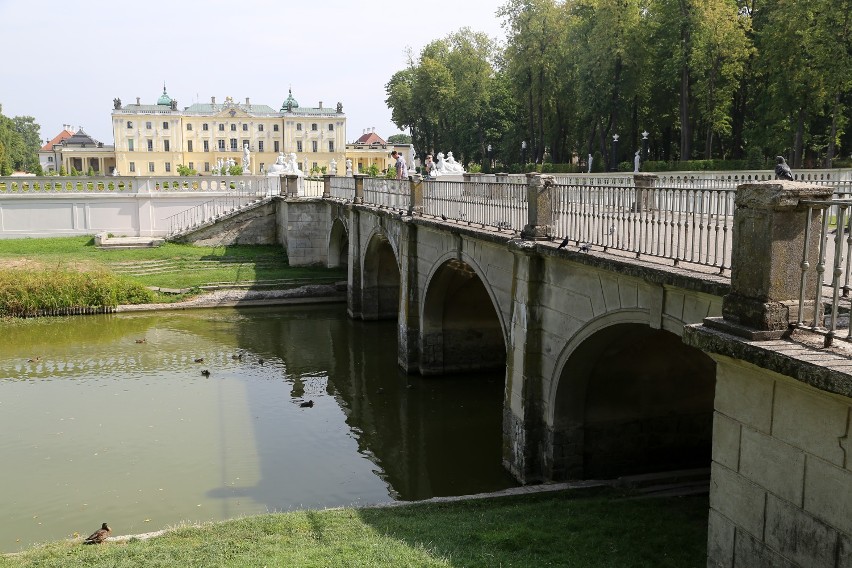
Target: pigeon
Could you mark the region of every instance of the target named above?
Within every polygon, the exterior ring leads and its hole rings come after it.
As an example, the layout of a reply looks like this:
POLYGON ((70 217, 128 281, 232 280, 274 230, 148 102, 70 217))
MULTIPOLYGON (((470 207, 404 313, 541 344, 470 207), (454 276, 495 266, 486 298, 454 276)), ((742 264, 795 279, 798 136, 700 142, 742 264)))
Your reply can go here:
POLYGON ((445 214, 441 214, 441 218, 443 221, 447 221, 447 218, 445 214))
POLYGON ((100 528, 84 540, 84 544, 98 544, 104 542, 111 532, 111 529, 105 521, 100 528))
POLYGON ((570 237, 566 237, 557 248, 560 249, 564 248, 565 247, 569 244, 570 240, 570 237))
POLYGON ((777 163, 775 167, 775 173, 776 179, 790 180, 794 180, 790 167, 786 163, 784 156, 777 156, 776 159, 777 163))
POLYGON ((590 244, 586 243, 583 243, 579 245, 579 249, 581 252, 588 253, 592 248, 590 244))

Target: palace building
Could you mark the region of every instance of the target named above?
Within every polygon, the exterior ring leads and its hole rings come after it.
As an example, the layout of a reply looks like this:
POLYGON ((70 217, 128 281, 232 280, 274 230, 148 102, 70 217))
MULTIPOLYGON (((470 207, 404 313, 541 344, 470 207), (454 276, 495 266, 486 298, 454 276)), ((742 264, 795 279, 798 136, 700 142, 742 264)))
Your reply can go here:
POLYGON ((253 104, 247 96, 244 103, 227 97, 219 104, 213 96, 209 103, 196 103, 179 110, 177 101, 169 96, 164 85, 163 92, 155 104, 143 104, 138 97, 135 104, 123 105, 120 99, 115 99, 112 120, 115 148, 115 167, 119 175, 142 176, 176 175, 178 165, 188 166, 202 175, 211 175, 220 164, 233 160, 234 164, 242 164, 246 144, 250 153, 250 175, 264 175, 269 166, 275 163, 279 154, 295 153, 300 166, 307 175, 312 170, 328 168, 333 159, 342 171, 346 142, 346 118, 340 102, 333 108, 324 107, 321 101, 317 107, 301 107, 290 92, 278 110, 263 104, 253 104))

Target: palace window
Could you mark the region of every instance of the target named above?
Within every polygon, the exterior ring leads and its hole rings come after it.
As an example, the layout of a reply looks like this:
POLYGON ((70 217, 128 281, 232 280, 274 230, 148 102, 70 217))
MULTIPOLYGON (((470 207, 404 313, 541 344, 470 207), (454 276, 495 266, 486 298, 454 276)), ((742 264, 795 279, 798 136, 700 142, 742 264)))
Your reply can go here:
POLYGON ((274 124, 273 126, 273 130, 274 132, 278 132, 279 130, 279 126, 278 124, 274 124))
POLYGON ((274 141, 274 151, 275 153, 279 153, 280 151, 280 145, 279 141, 274 141))
POLYGON ((317 152, 318 150, 318 142, 316 141, 312 141, 312 152, 317 152))
POLYGON ((203 123, 202 125, 202 129, 203 131, 207 131, 209 130, 208 125, 208 123, 203 123))
POLYGON ((193 162, 189 162, 188 166, 190 169, 194 169, 194 164, 193 162))
POLYGON ((170 173, 171 171, 171 164, 170 162, 166 162, 165 165, 165 169, 166 173, 170 173))
POLYGON ((297 141, 297 152, 302 152, 303 150, 303 146, 302 141, 297 141))
POLYGON ((193 143, 190 139, 188 142, 187 140, 187 151, 189 152, 193 152, 193 143))
POLYGON ((187 126, 187 131, 192 131, 193 129, 193 125, 190 123, 188 123, 187 126))
POLYGON ((151 128, 152 130, 152 122, 148 121, 147 123, 146 121, 146 129, 150 130, 151 128))
POLYGON ((147 151, 152 152, 153 150, 153 140, 149 139, 147 141, 147 151))
POLYGON ((219 124, 218 126, 218 130, 220 131, 224 131, 225 129, 225 125, 223 124, 219 124))
POLYGON ((129 165, 129 171, 132 173, 136 171, 135 168, 135 162, 130 162, 129 165))
POLYGON ((218 150, 223 151, 225 150, 225 140, 223 139, 219 139, 218 142, 218 150))
POLYGON ((148 165, 148 169, 150 173, 154 173, 155 171, 155 169, 154 162, 149 162, 148 165))
POLYGON ((165 130, 169 129, 169 125, 168 121, 164 121, 162 124, 163 129, 165 130))
POLYGON ((318 124, 316 123, 312 123, 311 128, 312 131, 317 131, 318 129, 318 124))
POLYGON ((297 123, 296 126, 296 130, 298 131, 302 131, 302 125, 301 123, 297 123))
POLYGON ((233 150, 237 150, 238 148, 237 143, 238 145, 238 140, 235 138, 231 138, 230 141, 230 149, 233 150))
POLYGON ((244 123, 242 126, 242 130, 245 132, 249 131, 248 130, 248 126, 250 125, 244 123))
POLYGON ((209 172, 210 170, 210 164, 209 162, 205 162, 204 170, 205 172, 209 172))
POLYGON ((170 141, 168 140, 164 140, 164 150, 165 152, 169 152, 170 150, 170 141))
POLYGON ((258 152, 263 152, 264 150, 264 142, 262 141, 258 141, 258 152))
POLYGON ((203 143, 203 148, 204 152, 209 152, 209 142, 208 140, 204 140, 203 143))
POLYGON ((258 126, 258 130, 259 132, 263 132, 264 130, 264 126, 263 124, 259 124, 258 126))
POLYGON ((328 144, 328 151, 330 152, 334 152, 334 143, 333 141, 329 141, 328 144))
POLYGON ((236 131, 237 130, 236 126, 238 126, 235 124, 231 124, 230 126, 230 130, 232 131, 236 131))
POLYGON ((330 131, 334 131, 334 125, 333 123, 329 123, 328 126, 328 130, 330 131))
POLYGON ((128 129, 132 129, 133 128, 133 124, 132 121, 127 121, 127 127, 128 129))
POLYGON ((128 139, 128 150, 129 152, 133 152, 134 150, 134 140, 132 139, 128 139))

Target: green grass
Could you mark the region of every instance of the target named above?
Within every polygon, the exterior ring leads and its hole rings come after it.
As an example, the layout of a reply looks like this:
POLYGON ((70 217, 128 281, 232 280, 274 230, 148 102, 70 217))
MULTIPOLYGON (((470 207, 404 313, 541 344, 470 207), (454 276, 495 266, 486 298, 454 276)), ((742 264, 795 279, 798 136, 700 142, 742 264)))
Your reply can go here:
MULTIPOLYGON (((0 240, 0 273, 7 273, 12 269, 30 271, 27 280, 34 281, 44 274, 79 272, 113 275, 123 282, 169 289, 190 289, 209 284, 244 285, 270 284, 276 287, 286 287, 311 282, 330 282, 347 278, 345 269, 333 269, 289 266, 285 249, 278 245, 262 246, 243 245, 215 247, 199 247, 191 245, 167 243, 160 247, 140 249, 97 249, 91 237, 0 240)), ((167 301, 175 296, 157 296, 154 301, 167 301)), ((14 279, 23 273, 14 271, 6 279, 14 279)))
POLYGON ((706 566, 707 496, 630 500, 611 490, 594 495, 574 491, 381 509, 341 509, 256 516, 193 528, 182 528, 150 540, 87 546, 74 542, 52 543, 0 561, 2 567, 64 567, 101 566, 120 567, 200 566, 381 567, 541 567, 545 566, 630 568, 701 567, 706 566))

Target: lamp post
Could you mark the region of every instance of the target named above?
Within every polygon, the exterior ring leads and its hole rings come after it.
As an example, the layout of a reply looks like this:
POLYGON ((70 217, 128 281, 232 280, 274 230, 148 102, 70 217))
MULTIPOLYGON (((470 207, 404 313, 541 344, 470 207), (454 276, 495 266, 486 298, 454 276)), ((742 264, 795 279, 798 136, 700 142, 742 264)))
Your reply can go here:
POLYGON ((487 149, 487 154, 489 166, 489 170, 492 170, 494 166, 493 161, 493 149, 491 144, 488 144, 487 149))
POLYGON ((525 170, 526 160, 527 145, 526 141, 522 141, 521 146, 521 153, 522 169, 525 170))
POLYGON ((614 133, 612 143, 611 171, 616 171, 618 164, 618 157, 617 152, 619 135, 614 133))
POLYGON ((641 160, 643 163, 648 160, 648 142, 649 144, 648 138, 649 134, 646 130, 641 133, 642 135, 642 151, 641 160))

